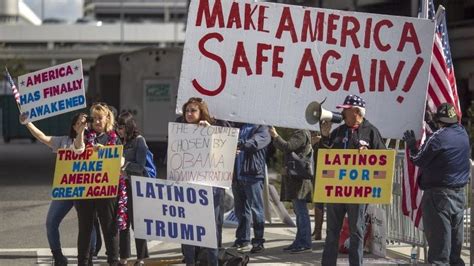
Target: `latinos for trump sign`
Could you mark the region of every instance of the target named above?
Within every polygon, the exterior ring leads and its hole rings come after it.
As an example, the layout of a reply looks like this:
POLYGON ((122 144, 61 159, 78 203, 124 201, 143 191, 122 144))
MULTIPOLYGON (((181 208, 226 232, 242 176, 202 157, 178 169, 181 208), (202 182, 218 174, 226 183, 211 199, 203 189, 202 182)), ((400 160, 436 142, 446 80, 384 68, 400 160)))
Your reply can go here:
POLYGON ((21 113, 29 114, 25 122, 31 122, 61 114, 80 109, 87 107, 86 106, 83 73, 81 60, 74 61, 62 64, 20 76, 18 79, 19 85, 21 113))
POLYGON ((167 174, 167 179, 172 180, 189 182, 206 185, 227 188, 231 187, 236 152, 239 133, 239 129, 230 127, 208 126, 199 126, 195 124, 175 123, 169 123, 168 131, 167 174))
POLYGON ((319 149, 315 185, 314 202, 335 203, 358 203, 381 204, 390 204, 392 196, 392 184, 396 151, 394 150, 367 150, 337 149, 319 149))
POLYGON ((314 101, 321 102, 327 98, 323 108, 334 111, 337 104, 342 104, 345 97, 350 94, 357 94, 367 101, 367 118, 380 129, 382 136, 390 138, 402 138, 404 130, 413 129, 418 134, 422 127, 435 25, 433 21, 413 18, 292 6, 262 2, 214 0, 192 0, 190 4, 177 102, 177 112, 190 97, 201 97, 208 103, 211 113, 218 118, 226 120, 314 130, 313 122, 305 117, 308 106, 314 101))
POLYGON ((217 248, 217 240, 213 198, 212 187, 173 181, 145 178, 147 177, 132 176, 132 191, 134 207, 134 228, 136 238, 151 240, 159 240, 204 247, 213 248, 217 248))
POLYGON ((77 154, 68 149, 59 149, 56 158, 56 164, 52 192, 52 200, 71 200, 101 198, 112 198, 117 196, 123 145, 117 145, 115 146, 104 146, 95 151, 91 148, 86 149, 82 154, 77 154))

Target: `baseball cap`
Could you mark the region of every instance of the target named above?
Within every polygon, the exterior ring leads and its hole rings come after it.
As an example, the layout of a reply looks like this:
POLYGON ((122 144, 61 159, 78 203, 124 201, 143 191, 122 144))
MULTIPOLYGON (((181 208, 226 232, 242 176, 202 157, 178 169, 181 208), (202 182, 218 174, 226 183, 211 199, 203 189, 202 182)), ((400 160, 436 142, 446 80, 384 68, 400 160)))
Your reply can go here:
POLYGON ((356 95, 347 95, 345 99, 343 104, 342 105, 338 105, 335 107, 340 108, 347 108, 358 107, 365 108, 366 104, 366 102, 360 97, 356 95))
POLYGON ((458 118, 457 113, 453 105, 449 103, 442 103, 442 104, 438 106, 436 114, 436 120, 442 122, 442 123, 451 124, 458 123, 458 118))

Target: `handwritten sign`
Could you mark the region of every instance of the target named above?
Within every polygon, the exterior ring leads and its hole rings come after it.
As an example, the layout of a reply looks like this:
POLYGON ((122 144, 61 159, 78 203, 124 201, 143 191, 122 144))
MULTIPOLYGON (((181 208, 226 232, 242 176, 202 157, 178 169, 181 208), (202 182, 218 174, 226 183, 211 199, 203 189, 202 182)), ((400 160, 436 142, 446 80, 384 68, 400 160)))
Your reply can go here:
POLYGON ((132 176, 132 191, 134 206, 134 228, 136 238, 151 240, 159 240, 212 248, 217 248, 217 240, 212 187, 166 180, 145 178, 147 177, 132 176))
POLYGON ((318 159, 316 171, 315 191, 313 200, 314 202, 337 203, 359 203, 390 204, 392 196, 392 184, 396 151, 394 150, 368 150, 334 149, 318 149, 318 159))
POLYGON ((228 188, 231 186, 239 131, 237 128, 210 126, 205 127, 193 124, 175 123, 169 123, 168 131, 169 141, 168 139, 167 179, 172 180, 189 182, 206 185, 228 188))
POLYGON ((31 122, 80 109, 85 108, 86 104, 82 64, 82 60, 77 60, 58 65, 20 76, 18 79, 19 85, 21 112, 29 114, 25 122, 31 122))
POLYGON ((350 94, 360 95, 367 103, 367 116, 380 130, 384 137, 401 138, 405 129, 414 129, 416 133, 421 132, 434 34, 435 22, 424 19, 302 7, 263 2, 210 0, 192 0, 190 4, 185 44, 178 93, 177 112, 190 97, 201 97, 208 103, 211 113, 218 118, 226 120, 315 130, 315 126, 305 119, 306 109, 312 101, 322 102, 327 96, 324 108, 333 111, 350 94))
POLYGON ((52 200, 71 200, 101 198, 112 198, 117 196, 123 145, 117 145, 115 146, 106 146, 102 147, 96 152, 91 148, 86 149, 82 154, 75 154, 72 150, 66 149, 59 149, 57 153, 52 193, 52 200))

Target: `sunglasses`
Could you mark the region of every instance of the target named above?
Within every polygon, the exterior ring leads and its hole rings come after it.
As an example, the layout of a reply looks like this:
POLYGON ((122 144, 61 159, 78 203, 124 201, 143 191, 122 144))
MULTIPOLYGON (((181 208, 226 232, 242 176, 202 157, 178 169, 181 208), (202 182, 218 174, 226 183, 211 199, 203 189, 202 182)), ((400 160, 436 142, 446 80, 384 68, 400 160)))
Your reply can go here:
POLYGON ((198 111, 198 109, 197 109, 191 108, 193 109, 186 109, 185 112, 188 113, 194 113, 198 111))

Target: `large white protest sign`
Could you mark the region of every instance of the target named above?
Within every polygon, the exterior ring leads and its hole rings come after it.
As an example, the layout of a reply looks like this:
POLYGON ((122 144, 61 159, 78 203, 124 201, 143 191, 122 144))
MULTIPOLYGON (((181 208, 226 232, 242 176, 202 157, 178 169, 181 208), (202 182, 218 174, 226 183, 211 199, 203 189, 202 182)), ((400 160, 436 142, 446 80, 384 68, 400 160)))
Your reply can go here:
POLYGON ((166 241, 212 248, 217 248, 217 241, 214 208, 212 187, 194 184, 135 176, 132 176, 132 190, 134 209, 134 225, 135 237, 141 239, 166 241))
POLYGON ((208 103, 211 113, 220 119, 295 128, 318 129, 304 118, 307 107, 313 101, 321 102, 327 97, 324 108, 335 112, 336 104, 342 104, 345 97, 350 94, 357 94, 367 101, 367 118, 380 129, 383 137, 400 138, 406 129, 414 129, 417 135, 422 126, 435 25, 433 21, 413 18, 292 6, 262 2, 213 0, 192 0, 190 5, 178 95, 177 110, 191 97, 201 97, 208 103))
POLYGON ((82 60, 77 60, 58 65, 20 76, 18 79, 19 85, 21 112, 29 115, 25 122, 32 122, 72 111, 85 108, 86 104, 82 64, 82 60))
POLYGON ((169 123, 168 130, 167 174, 167 179, 172 180, 183 181, 206 185, 228 188, 231 186, 234 165, 239 132, 237 128, 213 126, 199 126, 195 124, 173 123, 169 123))

